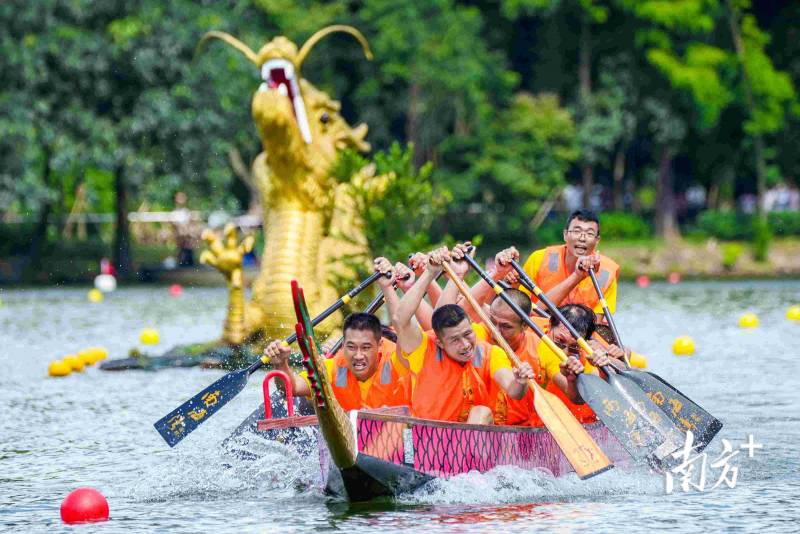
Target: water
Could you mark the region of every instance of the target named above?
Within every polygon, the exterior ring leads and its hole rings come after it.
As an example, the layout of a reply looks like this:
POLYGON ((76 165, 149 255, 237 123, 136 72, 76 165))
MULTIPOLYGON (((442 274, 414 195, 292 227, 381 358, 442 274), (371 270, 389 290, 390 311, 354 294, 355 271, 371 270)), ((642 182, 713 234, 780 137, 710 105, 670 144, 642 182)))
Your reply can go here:
MULTIPOLYGON (((643 532, 673 528, 690 531, 796 532, 800 513, 800 459, 795 449, 800 440, 798 339, 800 325, 783 319, 787 306, 800 302, 800 282, 711 282, 651 286, 645 290, 623 285, 618 323, 625 342, 649 357, 650 367, 723 420, 726 426, 708 450, 712 460, 721 452, 721 437, 738 446, 750 433, 765 447, 749 459, 744 451, 730 463, 739 467, 738 485, 705 492, 665 494, 663 477, 639 470, 630 473, 618 468, 586 482, 569 475, 559 479, 512 469, 460 476, 393 502, 359 505, 332 502, 313 487, 318 465, 274 443, 256 442, 261 459, 250 463, 227 456, 218 445, 260 401, 260 380, 254 377, 240 396, 178 446, 169 450, 152 427, 153 422, 224 373, 198 369, 173 369, 152 373, 139 372, 105 373, 93 369, 61 379, 46 378, 47 362, 88 346, 103 345, 117 358, 137 344, 140 329, 154 325, 161 331, 161 348, 220 335, 226 297, 224 289, 189 289, 179 298, 170 298, 166 288, 119 289, 98 306, 86 303, 86 289, 0 290, 0 408, 0 528, 20 532, 205 532, 409 531, 489 531, 522 532, 547 529, 562 532, 614 531, 643 532), (67 528, 59 521, 59 503, 72 488, 85 485, 99 488, 110 500, 111 522, 67 528), (688 333, 697 341, 698 353, 690 358, 673 357, 669 349, 674 336, 688 333), (737 316, 748 310, 759 314, 762 326, 750 332, 737 328, 737 316)), ((707 488, 714 484, 720 471, 709 469, 707 488)))

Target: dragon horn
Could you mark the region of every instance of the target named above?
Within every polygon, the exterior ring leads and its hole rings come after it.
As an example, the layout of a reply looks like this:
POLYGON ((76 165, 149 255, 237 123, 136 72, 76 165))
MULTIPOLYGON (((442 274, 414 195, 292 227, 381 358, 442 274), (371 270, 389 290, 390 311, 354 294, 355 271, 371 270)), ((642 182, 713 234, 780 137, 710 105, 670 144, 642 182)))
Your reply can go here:
POLYGON ((226 32, 214 31, 208 31, 202 38, 198 44, 196 54, 199 54, 205 42, 213 38, 220 39, 243 53, 246 57, 254 63, 257 64, 257 54, 245 44, 236 38, 226 32))
POLYGON ((332 25, 318 31, 309 38, 302 46, 297 56, 296 63, 297 70, 299 70, 308 54, 315 45, 323 38, 332 33, 341 32, 350 34, 361 44, 365 55, 368 60, 373 60, 373 55, 366 39, 361 32, 349 25, 332 25))

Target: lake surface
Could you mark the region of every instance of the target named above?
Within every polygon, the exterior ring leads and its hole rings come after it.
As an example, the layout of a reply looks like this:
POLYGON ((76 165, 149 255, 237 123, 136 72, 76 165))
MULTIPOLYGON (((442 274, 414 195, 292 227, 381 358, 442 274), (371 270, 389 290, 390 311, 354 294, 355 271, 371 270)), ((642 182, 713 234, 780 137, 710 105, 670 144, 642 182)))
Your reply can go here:
POLYGON ((658 532, 667 528, 696 532, 731 531, 798 532, 800 517, 800 347, 800 324, 784 319, 786 307, 800 302, 800 281, 655 284, 646 289, 622 284, 617 321, 624 341, 649 358, 649 367, 725 422, 725 428, 709 447, 706 490, 666 494, 663 474, 616 469, 585 482, 572 475, 557 480, 542 474, 505 469, 456 477, 394 502, 355 506, 328 500, 313 484, 319 464, 298 457, 277 443, 258 443, 259 461, 240 461, 221 450, 220 444, 261 401, 260 380, 255 375, 243 393, 177 447, 169 449, 151 424, 221 375, 223 371, 192 369, 112 373, 93 369, 61 379, 47 378, 48 362, 90 346, 105 346, 114 358, 125 356, 145 326, 160 329, 162 351, 179 344, 219 337, 226 301, 225 289, 186 289, 180 298, 172 298, 165 287, 119 289, 98 305, 86 302, 86 288, 0 290, 0 408, 0 530, 20 532, 305 532, 309 531, 506 532, 554 531, 563 532, 658 532), (79 486, 95 486, 108 497, 112 518, 108 523, 67 527, 60 522, 59 505, 68 492, 79 486), (728 464, 739 469, 736 487, 723 485, 709 492, 723 471, 710 465, 721 454, 723 437, 739 452, 728 464), (682 333, 694 337, 698 352, 690 358, 671 355, 671 341, 682 333), (749 331, 738 328, 736 319, 747 310, 759 314, 761 327, 749 331), (762 446, 752 457, 738 448, 751 434, 762 446))

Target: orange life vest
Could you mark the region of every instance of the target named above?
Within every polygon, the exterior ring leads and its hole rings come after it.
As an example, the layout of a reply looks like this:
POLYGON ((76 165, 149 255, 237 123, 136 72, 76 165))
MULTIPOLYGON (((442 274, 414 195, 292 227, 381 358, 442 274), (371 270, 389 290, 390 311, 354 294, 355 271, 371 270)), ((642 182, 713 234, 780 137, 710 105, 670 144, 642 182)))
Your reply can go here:
MULTIPOLYGON (((495 425, 529 425, 529 421, 534 417, 538 420, 533 405, 534 400, 532 390, 528 389, 523 397, 518 400, 509 397, 506 392, 493 381, 490 387, 491 398, 495 400, 493 408, 495 425)), ((540 341, 537 335, 531 331, 525 330, 522 347, 516 353, 520 360, 530 364, 536 376, 536 380, 539 384, 543 383, 544 377, 540 367, 537 347, 540 341)))
MULTIPOLYGON (((566 264, 566 257, 567 249, 566 245, 550 246, 545 249, 544 257, 537 273, 528 273, 533 279, 537 286, 545 293, 566 279, 569 275, 566 264)), ((592 284, 591 279, 587 277, 578 284, 559 305, 576 304, 583 304, 593 309, 599 305, 599 298, 592 284)), ((600 259, 600 267, 596 275, 600 286, 604 294, 609 290, 613 281, 617 279, 619 274, 619 266, 612 260, 601 254, 600 259)), ((533 302, 537 302, 536 296, 532 296, 533 302)))
MULTIPOLYGON (((495 424, 502 425, 537 426, 543 426, 543 423, 533 407, 533 392, 529 390, 521 400, 510 399, 500 387, 495 385, 490 394, 492 399, 497 399, 493 408, 495 424)), ((547 383, 545 374, 541 369, 538 351, 541 340, 533 331, 525 330, 526 339, 522 349, 517 354, 523 361, 527 361, 532 366, 537 377, 537 382, 547 390, 560 398, 581 423, 590 423, 598 420, 588 404, 576 404, 570 401, 564 392, 552 380, 547 383)), ((545 333, 549 330, 549 320, 532 316, 533 321, 539 325, 545 333)), ((589 365, 585 357, 581 355, 581 363, 585 366, 589 365)), ((483 325, 475 325, 481 327, 476 329, 480 335, 485 328, 483 325)), ((491 334, 487 333, 489 340, 491 340, 491 334)))
POLYGON ((479 405, 489 406, 488 383, 493 382, 490 371, 490 363, 492 346, 487 342, 478 341, 475 348, 475 353, 472 360, 462 365, 450 358, 436 344, 435 334, 427 335, 427 345, 421 370, 414 378, 413 390, 411 396, 411 414, 418 418, 462 422, 467 420, 471 407, 479 405))
POLYGON ((383 338, 379 349, 377 370, 372 377, 366 395, 362 395, 361 387, 358 380, 348 368, 346 359, 341 349, 333 359, 333 364, 329 378, 333 391, 343 409, 348 410, 367 408, 378 408, 384 406, 395 406, 408 404, 405 390, 392 360, 395 344, 383 338))
MULTIPOLYGON (((580 422, 586 424, 596 422, 597 418, 591 407, 587 404, 576 404, 569 400, 565 393, 552 381, 544 389, 560 398, 580 422)), ((587 365, 586 358, 582 355, 580 359, 582 364, 587 365)), ((532 424, 532 426, 540 426, 543 424, 539 418, 539 424, 537 425, 532 424)))

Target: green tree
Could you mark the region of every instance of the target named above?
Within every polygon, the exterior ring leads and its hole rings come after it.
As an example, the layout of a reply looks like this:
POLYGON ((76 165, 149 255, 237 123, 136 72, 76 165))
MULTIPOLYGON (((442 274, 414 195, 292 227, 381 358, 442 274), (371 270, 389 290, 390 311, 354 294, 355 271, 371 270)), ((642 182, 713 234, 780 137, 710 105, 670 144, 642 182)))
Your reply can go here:
POLYGON ((542 206, 558 197, 565 183, 565 176, 569 167, 578 157, 576 128, 570 113, 560 106, 557 96, 520 93, 515 96, 510 106, 500 112, 482 146, 473 151, 466 171, 450 181, 455 198, 476 198, 475 191, 480 192, 476 203, 466 209, 479 216, 474 218, 454 214, 452 228, 460 235, 482 234, 490 244, 528 243, 534 226, 533 221, 542 206))
POLYGON ((751 142, 755 165, 757 200, 757 216, 754 220, 754 256, 759 261, 765 261, 767 257, 770 233, 764 208, 764 195, 767 187, 768 169, 767 155, 769 150, 765 147, 764 137, 779 131, 784 127, 787 108, 792 104, 797 105, 797 97, 791 80, 786 73, 776 70, 765 50, 770 37, 759 28, 755 18, 752 14, 743 13, 750 8, 750 0, 726 0, 725 4, 732 38, 739 70, 741 74, 740 93, 748 118, 744 125, 744 130, 751 142))
MULTIPOLYGON (((11 119, 3 122, 4 147, 15 146, 0 151, 4 173, 5 195, 13 197, 18 211, 36 211, 39 222, 31 253, 35 259, 41 248, 49 218, 65 208, 56 184, 69 176, 92 176, 90 186, 114 191, 116 218, 114 257, 121 275, 130 274, 131 262, 127 217, 134 195, 145 194, 158 205, 170 206, 173 191, 187 189, 195 207, 230 207, 234 202, 229 191, 233 175, 227 155, 238 142, 254 155, 259 146, 251 125, 243 132, 248 116, 248 95, 258 86, 254 72, 212 53, 192 63, 197 42, 205 31, 223 26, 226 18, 256 30, 258 13, 235 2, 228 3, 179 1, 166 4, 152 0, 101 4, 83 0, 45 0, 34 5, 23 2, 7 2, 0 6, 0 23, 11 30, 0 35, 3 72, 14 73, 4 78, 1 104, 11 119), (23 174, 9 178, 8 169, 23 174)), ((100 191, 90 191, 90 196, 98 199, 100 191)))

